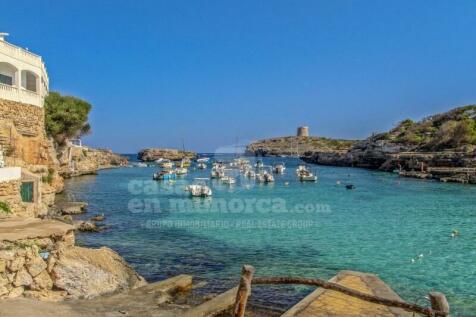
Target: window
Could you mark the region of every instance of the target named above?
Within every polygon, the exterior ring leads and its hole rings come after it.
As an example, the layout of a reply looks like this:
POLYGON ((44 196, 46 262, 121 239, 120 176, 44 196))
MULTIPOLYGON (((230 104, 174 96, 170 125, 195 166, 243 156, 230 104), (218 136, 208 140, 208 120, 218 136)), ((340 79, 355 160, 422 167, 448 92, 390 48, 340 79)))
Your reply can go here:
POLYGON ((0 74, 0 83, 3 84, 12 86, 13 84, 13 77, 8 76, 6 75, 0 74))
POLYGON ((27 72, 26 75, 26 89, 30 91, 36 92, 37 90, 37 86, 36 79, 35 75, 30 72, 27 72))
POLYGON ((23 202, 29 202, 29 203, 33 202, 34 196, 34 191, 33 193, 34 186, 33 182, 23 182, 21 185, 21 198, 23 202))

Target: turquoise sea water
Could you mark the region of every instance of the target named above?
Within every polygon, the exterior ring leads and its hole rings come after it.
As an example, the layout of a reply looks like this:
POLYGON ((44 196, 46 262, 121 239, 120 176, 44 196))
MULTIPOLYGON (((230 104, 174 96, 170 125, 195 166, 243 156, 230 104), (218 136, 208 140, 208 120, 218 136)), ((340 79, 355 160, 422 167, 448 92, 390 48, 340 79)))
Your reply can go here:
MULTIPOLYGON (((432 290, 444 292, 448 297, 455 316, 476 316, 476 186, 442 183, 401 178, 393 174, 360 169, 313 166, 319 176, 318 183, 300 183, 294 174, 298 159, 264 158, 266 164, 284 161, 287 167, 285 174, 276 176, 275 184, 259 185, 239 177, 237 185, 229 187, 212 181, 213 199, 191 199, 182 188, 195 177, 208 176, 210 171, 195 171, 174 183, 159 183, 149 182, 156 167, 138 168, 124 168, 102 171, 96 176, 86 176, 67 180, 67 193, 90 204, 88 217, 97 212, 104 213, 110 229, 98 234, 78 234, 77 239, 79 244, 87 246, 109 246, 117 251, 148 280, 156 280, 182 273, 189 273, 208 282, 202 292, 221 291, 236 284, 242 263, 255 265, 259 276, 295 276, 328 278, 345 269, 376 273, 407 301, 425 303, 424 296, 432 290), (356 185, 356 190, 345 190, 347 182, 356 185), (452 239, 451 234, 453 229, 459 230, 460 236, 452 239)), ((273 291, 259 287, 254 290, 254 302, 286 308, 304 296, 310 289, 299 287, 273 287, 273 291)))

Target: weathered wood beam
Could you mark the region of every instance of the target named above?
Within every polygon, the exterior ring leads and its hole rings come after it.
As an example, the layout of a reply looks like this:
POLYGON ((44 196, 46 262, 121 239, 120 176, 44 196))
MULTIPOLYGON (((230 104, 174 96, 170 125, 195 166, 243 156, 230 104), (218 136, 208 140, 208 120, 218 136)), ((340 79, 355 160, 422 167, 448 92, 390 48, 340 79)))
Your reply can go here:
POLYGON ((255 270, 253 266, 249 265, 244 265, 242 268, 241 276, 237 294, 236 295, 235 305, 234 310, 234 317, 244 317, 247 301, 251 293, 251 284, 255 270))
POLYGON ((235 302, 236 295, 239 287, 236 287, 231 289, 196 307, 190 309, 184 312, 183 317, 212 317, 224 312, 232 308, 235 302))

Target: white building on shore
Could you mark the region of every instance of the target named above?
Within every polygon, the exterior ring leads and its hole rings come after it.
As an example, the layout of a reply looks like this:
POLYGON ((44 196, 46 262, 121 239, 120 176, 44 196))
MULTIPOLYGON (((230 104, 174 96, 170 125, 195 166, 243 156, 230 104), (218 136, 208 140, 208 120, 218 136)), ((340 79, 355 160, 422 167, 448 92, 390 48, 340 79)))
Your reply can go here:
POLYGON ((6 42, 5 37, 9 34, 5 33, 0 33, 0 99, 4 99, 41 107, 43 106, 44 97, 48 94, 49 81, 46 68, 41 57, 27 50, 6 42))

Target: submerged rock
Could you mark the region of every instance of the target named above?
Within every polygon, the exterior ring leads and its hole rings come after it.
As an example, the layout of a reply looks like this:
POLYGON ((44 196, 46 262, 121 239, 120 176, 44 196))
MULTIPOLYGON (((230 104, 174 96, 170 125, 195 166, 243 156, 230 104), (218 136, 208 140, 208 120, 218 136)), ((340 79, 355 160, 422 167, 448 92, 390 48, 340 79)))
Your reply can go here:
POLYGON ((95 222, 89 221, 78 221, 74 223, 75 230, 76 230, 84 232, 98 232, 102 230, 102 228, 97 226, 95 222))
POLYGON ((91 249, 79 247, 73 247, 61 251, 56 260, 52 273, 54 277, 54 286, 59 289, 64 290, 74 298, 90 298, 98 296, 136 288, 146 284, 145 280, 132 269, 117 253, 110 249, 105 247, 98 249, 91 249))

